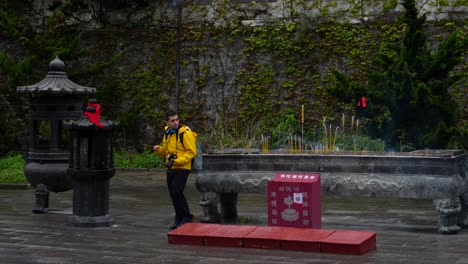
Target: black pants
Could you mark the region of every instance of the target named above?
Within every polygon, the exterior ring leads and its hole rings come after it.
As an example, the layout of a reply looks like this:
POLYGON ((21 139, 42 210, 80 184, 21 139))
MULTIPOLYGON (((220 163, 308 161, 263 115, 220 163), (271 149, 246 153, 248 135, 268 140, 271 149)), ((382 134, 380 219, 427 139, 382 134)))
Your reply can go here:
POLYGON ((167 185, 170 195, 175 211, 175 220, 180 221, 184 218, 191 218, 190 210, 188 205, 187 200, 184 194, 184 191, 186 184, 190 171, 188 170, 168 170, 166 175, 167 185))

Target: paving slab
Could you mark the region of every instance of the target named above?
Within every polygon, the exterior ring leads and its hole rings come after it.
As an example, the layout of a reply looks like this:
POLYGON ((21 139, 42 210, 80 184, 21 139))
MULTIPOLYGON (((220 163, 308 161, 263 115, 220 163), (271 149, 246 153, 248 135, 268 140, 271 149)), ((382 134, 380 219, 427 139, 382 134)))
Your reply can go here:
MULTIPOLYGON (((66 224, 72 212, 72 192, 50 193, 50 213, 37 215, 31 211, 34 205, 34 189, 0 189, 0 264, 63 263, 97 263, 102 264, 113 263, 208 263, 239 264, 268 263, 278 264, 317 263, 333 264, 356 263, 409 263, 413 264, 468 263, 468 230, 462 229, 457 235, 442 235, 437 232, 437 215, 431 200, 364 197, 348 197, 322 196, 322 229, 359 230, 366 230, 377 233, 377 249, 364 255, 347 255, 327 253, 248 248, 214 247, 170 244, 167 237, 168 227, 173 220, 173 210, 165 184, 165 176, 163 171, 118 171, 110 181, 110 191, 109 212, 115 219, 115 224, 110 227, 91 228, 71 227, 66 224)), ((268 226, 267 194, 239 194, 238 208, 239 222, 223 221, 224 224, 268 226)), ((202 218, 202 212, 198 204, 200 196, 195 187, 193 174, 187 185, 187 195, 196 223, 202 218)))

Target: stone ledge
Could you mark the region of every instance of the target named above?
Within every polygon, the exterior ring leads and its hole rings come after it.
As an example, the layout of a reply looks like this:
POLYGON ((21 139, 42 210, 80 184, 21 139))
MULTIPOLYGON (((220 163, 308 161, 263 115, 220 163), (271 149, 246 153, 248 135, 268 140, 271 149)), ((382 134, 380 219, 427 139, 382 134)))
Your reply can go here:
POLYGON ((4 183, 0 183, 0 189, 26 189, 30 188, 30 184, 24 183, 26 184, 14 184, 4 183))
POLYGON ((161 171, 166 171, 166 169, 162 168, 124 168, 116 167, 115 169, 116 171, 127 172, 138 172, 161 171))

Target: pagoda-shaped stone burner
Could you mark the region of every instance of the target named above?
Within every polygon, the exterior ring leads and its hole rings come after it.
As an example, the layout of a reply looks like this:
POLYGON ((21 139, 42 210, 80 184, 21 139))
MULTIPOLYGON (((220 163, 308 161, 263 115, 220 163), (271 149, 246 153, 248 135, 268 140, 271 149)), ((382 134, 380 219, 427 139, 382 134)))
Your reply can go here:
POLYGON ((44 213, 48 205, 49 192, 60 192, 72 190, 72 182, 70 177, 67 173, 68 164, 70 153, 70 138, 69 131, 63 128, 63 122, 78 119, 83 115, 85 97, 96 94, 96 89, 79 85, 70 80, 65 71, 65 63, 57 57, 49 64, 49 71, 45 79, 35 84, 26 86, 17 86, 17 94, 28 94, 29 104, 29 126, 28 137, 25 141, 27 145, 26 165, 24 172, 29 183, 36 188, 36 206, 33 210, 34 213, 44 213))
POLYGON ((73 215, 69 220, 68 224, 72 226, 81 227, 107 227, 112 225, 114 221, 113 217, 109 213, 109 179, 114 176, 115 172, 113 161, 112 137, 113 129, 117 127, 118 123, 101 119, 96 107, 101 107, 91 98, 85 113, 80 119, 75 121, 65 122, 64 126, 71 131, 72 139, 72 154, 68 171, 73 181, 73 215))

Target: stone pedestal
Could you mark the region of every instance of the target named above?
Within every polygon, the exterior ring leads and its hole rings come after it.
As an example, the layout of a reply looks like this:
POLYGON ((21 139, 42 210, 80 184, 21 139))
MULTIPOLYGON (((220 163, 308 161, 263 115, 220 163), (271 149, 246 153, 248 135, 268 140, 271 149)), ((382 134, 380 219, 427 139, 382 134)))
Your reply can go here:
POLYGON ((44 184, 38 184, 36 187, 35 193, 36 201, 36 205, 32 212, 36 214, 41 214, 46 213, 46 210, 49 206, 49 192, 47 188, 44 184))
POLYGON ((460 197, 461 208, 460 212, 458 216, 458 223, 457 225, 463 228, 468 226, 468 218, 467 220, 468 212, 468 193, 466 193, 461 196, 460 197))
POLYGON ((98 171, 84 171, 71 169, 70 172, 72 174, 73 182, 73 215, 69 220, 69 225, 80 227, 106 227, 111 226, 114 222, 114 218, 109 213, 109 180, 115 173, 115 169, 98 171))
POLYGON ((438 213, 438 232, 442 234, 454 234, 458 232, 461 228, 461 227, 457 225, 458 221, 459 214, 461 210, 461 206, 460 201, 457 197, 453 199, 443 199, 435 200, 436 209, 438 213))
POLYGON ((219 223, 220 221, 220 215, 218 210, 218 206, 219 198, 217 193, 213 192, 206 192, 201 194, 201 200, 199 203, 202 209, 204 216, 201 220, 202 223, 219 223))

